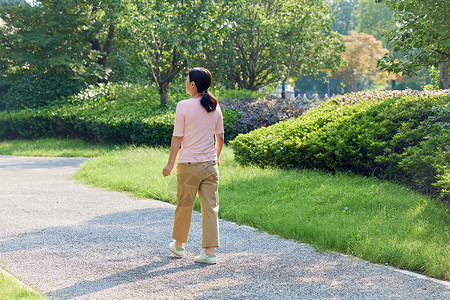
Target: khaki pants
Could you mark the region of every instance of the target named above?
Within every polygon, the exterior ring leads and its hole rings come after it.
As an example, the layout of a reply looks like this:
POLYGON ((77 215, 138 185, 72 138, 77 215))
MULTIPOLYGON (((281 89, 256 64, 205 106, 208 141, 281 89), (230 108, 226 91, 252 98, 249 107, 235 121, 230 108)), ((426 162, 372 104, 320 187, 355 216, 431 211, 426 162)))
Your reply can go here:
POLYGON ((177 163, 177 194, 178 204, 175 212, 173 232, 172 238, 183 243, 188 242, 188 237, 190 229, 193 206, 197 192, 199 196, 201 207, 203 235, 202 248, 215 247, 219 247, 219 232, 218 219, 219 201, 218 194, 219 172, 216 160, 211 162, 191 163, 177 163))

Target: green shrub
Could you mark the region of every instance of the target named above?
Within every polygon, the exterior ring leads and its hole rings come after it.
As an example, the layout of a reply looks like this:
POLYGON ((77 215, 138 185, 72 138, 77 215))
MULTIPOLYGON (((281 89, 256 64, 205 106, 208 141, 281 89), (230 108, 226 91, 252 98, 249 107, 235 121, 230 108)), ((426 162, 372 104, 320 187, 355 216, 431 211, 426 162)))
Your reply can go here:
MULTIPOLYGON (((8 111, 0 112, 0 139, 30 138, 45 137, 65 137, 80 138, 88 141, 115 144, 160 145, 169 145, 173 131, 175 103, 165 107, 160 107, 159 96, 153 87, 134 84, 101 84, 97 86, 92 86, 73 96, 69 97, 65 104, 45 108, 8 111)), ((224 126, 226 130, 226 141, 236 136, 236 130, 234 123, 241 114, 232 110, 223 110, 224 118, 224 126)))
POLYGON ((225 141, 228 142, 234 139, 238 134, 238 128, 236 125, 238 120, 242 117, 241 113, 234 109, 224 109, 222 108, 225 137, 225 141))
POLYGON ((334 171, 339 170, 348 170, 365 175, 375 175, 385 179, 401 181, 410 185, 422 192, 448 199, 448 177, 447 170, 450 160, 450 98, 449 91, 424 93, 408 91, 403 93, 411 95, 400 96, 399 92, 359 93, 333 98, 298 118, 293 119, 265 128, 261 128, 244 135, 240 135, 231 143, 237 160, 241 164, 269 165, 290 168, 316 168, 334 171))
POLYGON ((29 108, 38 108, 63 103, 65 97, 76 94, 84 87, 84 81, 70 78, 68 75, 55 73, 39 74, 32 73, 30 74, 26 74, 18 75, 14 80, 1 84, 0 90, 3 90, 0 94, 0 108, 9 110, 29 108))
POLYGON ((93 86, 75 96, 71 97, 65 105, 33 110, 23 110, 0 113, 1 128, 0 137, 5 138, 68 137, 81 138, 89 141, 116 144, 131 143, 153 145, 166 145, 170 143, 170 137, 173 130, 173 107, 161 108, 159 104, 159 97, 151 88, 139 85, 121 84, 109 84, 105 85, 93 86))

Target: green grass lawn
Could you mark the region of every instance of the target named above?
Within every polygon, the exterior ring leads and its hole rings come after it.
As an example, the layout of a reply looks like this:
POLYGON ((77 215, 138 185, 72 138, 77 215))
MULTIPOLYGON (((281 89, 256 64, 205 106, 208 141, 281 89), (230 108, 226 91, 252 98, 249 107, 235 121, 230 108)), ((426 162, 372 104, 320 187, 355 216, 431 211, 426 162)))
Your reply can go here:
POLYGON ((59 157, 90 157, 97 156, 101 154, 119 148, 116 146, 97 144, 90 144, 78 139, 38 139, 36 140, 16 140, 0 141, 0 154, 5 155, 28 156, 59 157))
POLYGON ((0 299, 9 300, 18 299, 35 300, 48 299, 43 296, 35 292, 30 291, 16 281, 0 272, 0 299))
MULTIPOLYGON (((377 263, 386 264, 423 273, 441 279, 450 280, 450 226, 449 205, 414 192, 403 186, 392 183, 345 173, 330 174, 324 172, 308 170, 295 171, 269 168, 245 167, 236 164, 231 148, 225 147, 221 157, 220 174, 220 214, 221 218, 252 226, 271 233, 311 244, 322 250, 332 250, 350 254, 377 263)), ((75 175, 75 179, 96 186, 114 190, 126 191, 134 196, 156 199, 176 203, 176 175, 174 170, 172 176, 165 178, 160 174, 167 160, 169 149, 163 148, 129 147, 110 151, 99 150, 102 154, 84 163, 75 175)), ((199 209, 198 200, 194 208, 199 209)))

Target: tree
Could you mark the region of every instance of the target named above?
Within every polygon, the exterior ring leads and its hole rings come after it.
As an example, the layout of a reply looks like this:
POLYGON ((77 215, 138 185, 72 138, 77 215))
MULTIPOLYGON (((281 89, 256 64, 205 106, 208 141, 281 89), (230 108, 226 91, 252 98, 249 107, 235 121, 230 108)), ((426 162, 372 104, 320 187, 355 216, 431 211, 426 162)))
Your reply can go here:
POLYGON ((334 0, 331 4, 331 9, 333 13, 334 21, 330 28, 338 32, 343 35, 348 35, 350 31, 355 30, 358 24, 357 12, 358 4, 358 0, 334 0))
POLYGON ((243 0, 236 3, 235 8, 229 12, 228 20, 223 28, 222 34, 219 39, 215 41, 211 48, 205 50, 208 66, 223 74, 223 79, 226 85, 230 87, 236 85, 241 88, 255 91, 264 86, 277 82, 276 73, 276 65, 274 64, 275 52, 275 45, 279 39, 276 35, 276 26, 278 26, 276 17, 279 13, 280 5, 280 1, 262 0, 255 1, 247 0, 243 0))
POLYGON ((0 30, 0 59, 9 69, 22 72, 46 73, 51 72, 69 74, 74 77, 87 79, 92 78, 107 79, 107 57, 111 47, 114 34, 114 27, 113 10, 118 11, 121 1, 113 0, 108 1, 88 0, 82 2, 73 0, 43 0, 34 6, 24 3, 1 4, 0 9, 0 17, 6 23, 0 30), (101 40, 105 40, 102 46, 101 40))
POLYGON ((393 11, 389 7, 384 5, 380 5, 376 3, 372 0, 359 0, 359 12, 357 17, 358 21, 358 25, 356 29, 357 32, 362 32, 373 35, 377 40, 381 40, 386 48, 390 50, 388 43, 385 36, 388 31, 392 29, 393 11))
MULTIPOLYGON (((98 56, 97 63, 102 66, 108 72, 108 57, 112 47, 116 29, 116 23, 119 18, 119 12, 123 10, 127 5, 121 3, 127 1, 100 1, 92 0, 84 2, 87 10, 88 10, 89 22, 91 25, 91 30, 92 34, 90 40, 92 46, 91 50, 97 51, 100 55, 98 56), (102 44, 102 40, 104 40, 102 44)), ((102 81, 106 82, 107 78, 102 81)))
POLYGON ((411 76, 416 74, 420 70, 421 66, 439 66, 440 74, 440 87, 446 89, 450 88, 450 11, 447 0, 376 0, 376 2, 384 2, 394 11, 395 19, 395 28, 388 33, 387 37, 394 46, 394 50, 401 53, 401 58, 396 59, 390 55, 385 55, 378 63, 381 68, 390 72, 398 73, 402 72, 407 75, 411 76))
POLYGON ((141 0, 135 0, 132 14, 126 20, 130 28, 129 32, 130 42, 137 56, 145 62, 159 90, 161 105, 167 105, 170 84, 174 78, 202 53, 203 49, 211 43, 214 34, 218 31, 224 17, 223 11, 227 6, 227 1, 222 1, 221 5, 216 5, 218 1, 206 0, 185 1, 167 0, 162 1, 158 0, 149 1, 141 0))
POLYGON ((58 4, 54 2, 50 3, 45 2, 41 5, 33 7, 27 4, 2 4, 0 11, 0 18, 4 20, 5 24, 0 30, 0 58, 7 69, 25 73, 30 72, 44 73, 52 71, 58 73, 70 72, 74 74, 84 73, 87 58, 89 54, 80 38, 84 34, 81 28, 80 20, 82 13, 71 5, 62 6, 58 13, 52 9, 58 4))
POLYGON ((345 51, 345 47, 339 39, 339 34, 331 30, 330 26, 332 22, 324 1, 312 0, 307 0, 297 1, 284 1, 283 12, 279 14, 277 35, 279 38, 276 48, 276 54, 275 58, 277 75, 282 87, 282 98, 286 99, 285 87, 287 80, 293 75, 297 77, 299 74, 318 73, 319 70, 331 72, 337 71, 342 62, 340 54, 345 51))
POLYGON ((333 78, 338 78, 349 87, 348 91, 353 92, 359 90, 364 90, 370 82, 377 80, 382 80, 377 69, 377 60, 389 51, 383 48, 382 42, 377 40, 371 35, 363 33, 358 33, 351 31, 349 36, 344 36, 345 45, 347 49, 346 53, 344 55, 344 60, 348 62, 348 64, 338 72, 333 75, 333 78))
POLYGON ((116 0, 87 0, 83 1, 69 0, 41 0, 32 6, 25 2, 14 1, 0 4, 0 18, 5 22, 0 28, 0 95, 1 100, 0 107, 8 109, 16 109, 24 107, 37 107, 54 104, 64 97, 78 92, 86 83, 95 83, 99 81, 107 81, 109 73, 108 62, 108 54, 111 49, 114 36, 114 23, 118 16, 118 12, 122 12, 122 1, 116 0))
POLYGON ((223 73, 228 86, 236 85, 241 88, 255 91, 263 87, 280 81, 284 83, 292 76, 297 77, 300 72, 317 71, 322 69, 331 68, 340 58, 332 52, 339 52, 339 41, 336 34, 330 30, 331 20, 323 1, 314 1, 308 0, 298 1, 288 0, 284 1, 262 0, 242 0, 239 7, 231 12, 228 18, 229 20, 223 31, 223 37, 206 53, 209 61, 219 70, 223 73))

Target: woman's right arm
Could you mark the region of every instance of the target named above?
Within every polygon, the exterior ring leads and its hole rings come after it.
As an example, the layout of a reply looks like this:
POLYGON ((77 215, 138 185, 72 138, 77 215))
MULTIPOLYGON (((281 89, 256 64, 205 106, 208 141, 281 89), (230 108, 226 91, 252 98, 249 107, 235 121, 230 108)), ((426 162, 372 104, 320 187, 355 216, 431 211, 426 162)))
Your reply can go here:
POLYGON ((170 175, 174 165, 179 149, 180 149, 183 136, 172 136, 171 144, 171 148, 169 157, 168 162, 164 168, 163 169, 163 176, 166 177, 170 175))
POLYGON ((221 134, 215 134, 216 141, 215 144, 215 149, 217 157, 218 162, 219 161, 219 157, 223 146, 224 144, 224 135, 223 133, 221 134))

